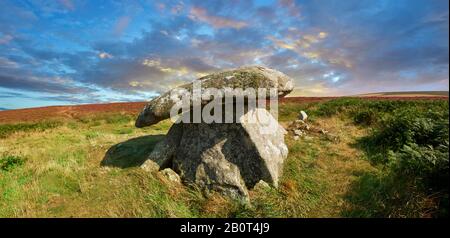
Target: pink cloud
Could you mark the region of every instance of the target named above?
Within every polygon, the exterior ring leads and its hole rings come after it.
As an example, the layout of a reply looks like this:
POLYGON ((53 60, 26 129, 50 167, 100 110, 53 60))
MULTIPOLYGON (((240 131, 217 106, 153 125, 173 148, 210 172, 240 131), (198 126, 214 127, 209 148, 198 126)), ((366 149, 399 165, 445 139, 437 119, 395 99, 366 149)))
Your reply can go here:
POLYGON ((75 6, 71 0, 59 0, 59 1, 66 9, 71 11, 75 10, 75 6))
POLYGON ((116 23, 114 30, 114 35, 118 36, 122 35, 122 34, 124 31, 128 26, 131 20, 130 17, 126 16, 121 16, 116 23))
POLYGON ((206 23, 214 27, 215 28, 234 28, 239 29, 247 26, 248 24, 245 22, 218 16, 209 15, 207 11, 205 9, 198 7, 192 7, 190 11, 189 18, 195 21, 201 21, 206 23))

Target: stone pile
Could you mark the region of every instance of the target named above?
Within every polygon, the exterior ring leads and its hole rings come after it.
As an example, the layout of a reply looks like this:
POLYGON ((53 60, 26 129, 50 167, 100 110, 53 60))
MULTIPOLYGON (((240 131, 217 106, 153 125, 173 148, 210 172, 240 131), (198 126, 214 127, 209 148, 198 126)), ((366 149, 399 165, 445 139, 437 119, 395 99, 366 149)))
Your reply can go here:
POLYGON ((318 134, 322 135, 327 139, 334 142, 338 142, 340 139, 339 137, 335 135, 324 129, 314 126, 311 125, 306 122, 308 117, 308 116, 305 111, 300 111, 299 118, 289 123, 287 127, 287 131, 291 133, 294 139, 295 140, 299 140, 300 138, 311 139, 310 135, 314 134, 318 134))

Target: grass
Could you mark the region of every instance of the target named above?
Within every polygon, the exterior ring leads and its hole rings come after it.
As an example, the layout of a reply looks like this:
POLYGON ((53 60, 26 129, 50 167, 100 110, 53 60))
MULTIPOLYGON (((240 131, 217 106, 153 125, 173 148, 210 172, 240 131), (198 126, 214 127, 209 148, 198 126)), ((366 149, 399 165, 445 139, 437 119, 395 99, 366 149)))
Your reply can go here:
POLYGON ((448 150, 449 124, 448 120, 449 112, 448 101, 423 101, 419 100, 411 101, 367 101, 355 99, 341 99, 319 104, 314 113, 326 117, 338 116, 352 120, 355 125, 370 129, 366 135, 356 139, 355 147, 364 152, 366 159, 378 169, 376 172, 364 173, 348 195, 349 201, 355 205, 348 211, 344 211, 343 215, 369 217, 448 217, 448 201, 449 161, 448 150))
POLYGON ((43 131, 48 129, 55 128, 61 125, 61 122, 57 121, 42 121, 44 122, 32 123, 28 123, 6 124, 0 124, 0 138, 5 138, 12 134, 16 132, 38 131, 43 131))
POLYGON ((109 150, 117 150, 118 160, 139 162, 146 155, 139 149, 148 143, 147 152, 172 125, 168 120, 150 127, 138 130, 134 126, 135 115, 123 114, 107 114, 49 122, 37 122, 33 124, 0 124, 0 217, 417 217, 448 216, 443 205, 448 204, 448 190, 430 190, 431 184, 419 182, 425 178, 414 173, 405 175, 383 160, 388 154, 397 153, 395 159, 405 155, 403 150, 382 150, 370 146, 370 142, 382 132, 381 126, 403 111, 413 108, 424 111, 415 118, 443 118, 448 110, 448 101, 396 101, 392 102, 366 101, 355 99, 339 99, 325 102, 280 104, 279 120, 283 125, 295 119, 301 109, 309 114, 310 123, 340 136, 340 141, 331 141, 319 134, 311 134, 309 139, 294 140, 290 134, 285 137, 289 152, 278 188, 260 188, 250 191, 251 204, 244 204, 216 194, 205 197, 198 189, 173 183, 160 174, 145 172, 132 163, 124 164, 123 168, 102 167, 100 163, 109 150), (429 108, 436 113, 427 114, 429 108))

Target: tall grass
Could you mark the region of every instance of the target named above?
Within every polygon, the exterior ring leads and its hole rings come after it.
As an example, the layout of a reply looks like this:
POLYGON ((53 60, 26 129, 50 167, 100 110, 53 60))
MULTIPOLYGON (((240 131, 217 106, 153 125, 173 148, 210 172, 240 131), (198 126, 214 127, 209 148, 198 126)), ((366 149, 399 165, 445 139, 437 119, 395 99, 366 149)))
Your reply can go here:
POLYGON ((407 205, 415 204, 414 208, 423 207, 420 203, 427 203, 432 197, 439 206, 436 212, 428 211, 434 216, 448 216, 449 156, 449 106, 447 100, 423 101, 389 101, 385 100, 375 101, 370 101, 355 99, 341 99, 319 104, 313 114, 327 117, 337 115, 350 118, 356 125, 371 126, 369 135, 359 140, 358 147, 365 151, 369 160, 376 165, 381 166, 384 172, 377 175, 371 179, 362 179, 358 189, 364 187, 371 191, 375 188, 385 190, 385 193, 367 193, 365 198, 364 192, 360 191, 356 200, 372 201, 378 197, 385 209, 385 214, 377 212, 371 214, 377 216, 408 216, 412 214, 410 209, 399 213, 399 208, 403 208, 407 205), (391 196, 399 198, 392 200, 391 196), (422 197, 416 194, 422 193, 422 197))

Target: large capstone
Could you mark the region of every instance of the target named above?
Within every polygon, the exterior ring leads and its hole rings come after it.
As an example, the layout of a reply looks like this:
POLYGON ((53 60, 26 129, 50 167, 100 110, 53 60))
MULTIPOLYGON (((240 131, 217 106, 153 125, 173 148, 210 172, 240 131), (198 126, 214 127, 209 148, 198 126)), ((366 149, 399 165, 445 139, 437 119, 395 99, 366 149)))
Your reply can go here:
MULTIPOLYGON (((251 67, 245 67, 216 73, 199 78, 201 82, 201 89, 215 88, 216 89, 224 89, 226 88, 235 89, 239 88, 244 90, 248 88, 257 89, 263 88, 268 90, 267 93, 271 89, 277 89, 278 96, 282 97, 293 90, 293 83, 291 78, 278 71, 258 66, 253 66, 251 67)), ((139 115, 135 123, 136 127, 143 127, 152 125, 170 117, 170 110, 177 102, 181 101, 185 91, 192 92, 194 83, 192 82, 173 89, 150 101, 139 115)), ((209 100, 203 98, 201 103, 206 104, 209 100)), ((260 95, 258 96, 269 98, 270 94, 260 95)))

